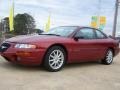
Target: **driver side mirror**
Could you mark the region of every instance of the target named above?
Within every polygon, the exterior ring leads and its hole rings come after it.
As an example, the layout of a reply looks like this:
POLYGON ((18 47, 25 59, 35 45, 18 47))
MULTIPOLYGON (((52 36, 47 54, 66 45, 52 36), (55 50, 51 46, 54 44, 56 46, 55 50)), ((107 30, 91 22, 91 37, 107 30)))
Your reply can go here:
POLYGON ((74 39, 76 41, 78 41, 78 39, 84 39, 84 37, 82 36, 75 36, 74 39))

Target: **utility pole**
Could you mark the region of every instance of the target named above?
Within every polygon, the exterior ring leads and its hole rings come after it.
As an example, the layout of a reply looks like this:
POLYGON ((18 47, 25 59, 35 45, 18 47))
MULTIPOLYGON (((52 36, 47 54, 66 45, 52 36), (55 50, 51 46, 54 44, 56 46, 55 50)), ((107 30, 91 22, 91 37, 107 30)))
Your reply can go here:
POLYGON ((117 25, 118 13, 118 9, 120 1, 120 0, 116 0, 115 7, 115 11, 114 20, 113 31, 112 36, 115 37, 116 35, 116 29, 117 25))

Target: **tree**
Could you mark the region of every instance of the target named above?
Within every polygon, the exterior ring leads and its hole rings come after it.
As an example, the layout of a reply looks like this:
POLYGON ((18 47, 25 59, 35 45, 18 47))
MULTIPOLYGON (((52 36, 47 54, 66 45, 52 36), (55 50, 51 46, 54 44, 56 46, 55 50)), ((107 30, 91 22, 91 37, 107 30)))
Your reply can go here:
POLYGON ((14 33, 18 35, 22 35, 34 33, 35 31, 34 32, 35 27, 35 23, 34 18, 30 15, 26 13, 22 14, 17 14, 14 19, 14 33))
POLYGON ((9 26, 9 17, 6 17, 2 20, 4 20, 4 32, 9 32, 10 31, 9 26))
POLYGON ((39 29, 33 29, 37 32, 35 33, 41 34, 39 33, 45 32, 43 30, 39 29))
POLYGON ((0 21, 0 39, 2 36, 2 26, 0 21))
POLYGON ((6 17, 5 18, 1 20, 0 25, 0 31, 6 33, 7 32, 8 34, 9 30, 9 19, 10 18, 6 17))

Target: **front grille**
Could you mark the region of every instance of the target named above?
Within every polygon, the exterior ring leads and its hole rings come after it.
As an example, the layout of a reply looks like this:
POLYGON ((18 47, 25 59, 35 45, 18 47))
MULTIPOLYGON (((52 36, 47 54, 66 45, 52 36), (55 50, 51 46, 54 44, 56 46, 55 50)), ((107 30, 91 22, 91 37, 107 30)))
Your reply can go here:
POLYGON ((3 43, 0 47, 0 52, 5 52, 11 45, 8 43, 3 43))

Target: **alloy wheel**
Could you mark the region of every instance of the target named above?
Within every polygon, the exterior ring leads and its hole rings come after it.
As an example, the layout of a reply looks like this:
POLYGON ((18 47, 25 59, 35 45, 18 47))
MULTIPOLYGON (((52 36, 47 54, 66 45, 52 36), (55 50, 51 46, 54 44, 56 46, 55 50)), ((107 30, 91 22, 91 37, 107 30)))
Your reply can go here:
POLYGON ((113 52, 110 50, 109 50, 106 56, 106 59, 107 63, 111 63, 113 60, 113 52))
POLYGON ((62 51, 60 50, 54 50, 54 52, 53 50, 49 56, 49 63, 50 67, 54 69, 57 69, 61 68, 62 64, 63 66, 64 60, 64 55, 62 51))

